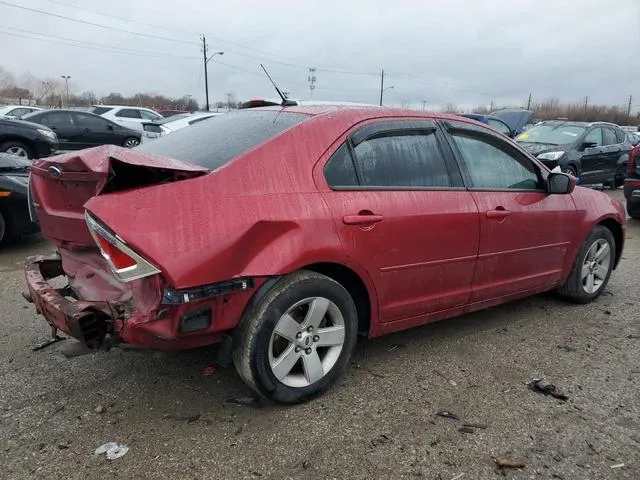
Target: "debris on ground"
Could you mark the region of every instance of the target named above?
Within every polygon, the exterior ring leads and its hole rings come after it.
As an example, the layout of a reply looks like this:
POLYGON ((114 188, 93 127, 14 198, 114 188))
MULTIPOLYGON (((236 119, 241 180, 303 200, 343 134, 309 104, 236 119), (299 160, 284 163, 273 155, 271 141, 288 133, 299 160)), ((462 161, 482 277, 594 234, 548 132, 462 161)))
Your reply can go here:
POLYGON ((494 458, 494 461, 499 468, 504 469, 521 469, 526 467, 523 463, 506 459, 494 458))
POLYGON ((611 469, 615 469, 624 467, 625 465, 624 463, 621 463, 617 464, 610 466, 611 469))
POLYGON ((51 338, 47 340, 37 344, 32 347, 32 351, 37 351, 45 348, 51 345, 60 341, 66 340, 66 337, 62 337, 58 335, 56 335, 51 338))
POLYGON ((251 396, 244 397, 239 397, 227 399, 225 403, 229 404, 259 408, 263 406, 259 398, 251 396))
POLYGON ((100 446, 95 450, 94 454, 99 455, 106 454, 106 458, 109 460, 114 460, 123 457, 129 451, 129 447, 123 444, 119 444, 114 442, 109 442, 100 446))
POLYGON ((186 421, 187 424, 190 424, 200 420, 202 415, 199 413, 196 414, 187 416, 179 416, 167 414, 164 415, 164 418, 174 420, 182 421, 186 421))
POLYGON ((459 428, 459 432, 464 433, 475 433, 475 429, 467 426, 462 426, 464 427, 459 428))
POLYGON ((463 476, 464 478, 465 473, 461 473, 457 475, 452 478, 452 480, 458 480, 462 478, 463 476))
POLYGON ((390 352, 399 348, 404 348, 404 345, 400 344, 392 344, 388 350, 388 352, 390 352))
POLYGON ((556 386, 544 379, 533 378, 531 382, 527 385, 531 390, 545 395, 549 395, 560 400, 564 401, 568 400, 568 396, 558 392, 556 386))
POLYGON ((391 441, 389 437, 384 434, 382 434, 377 437, 371 441, 372 446, 376 447, 376 446, 388 443, 391 441))
POLYGON ((453 380, 449 378, 441 372, 436 370, 435 373, 442 378, 447 381, 450 385, 455 386, 457 386, 457 383, 453 380))
POLYGON ((487 425, 483 424, 479 424, 473 423, 465 422, 461 425, 464 427, 470 427, 476 429, 487 429, 488 427, 487 425))
POLYGON ((202 376, 209 376, 213 375, 217 372, 217 368, 215 365, 211 365, 206 367, 201 371, 202 376))
POLYGON ((459 420, 459 417, 454 413, 447 411, 440 411, 436 413, 436 415, 441 417, 450 419, 455 420, 459 420))
POLYGON ((594 453, 599 454, 599 453, 595 448, 589 441, 585 440, 586 445, 590 448, 589 449, 593 451, 594 453))
POLYGON ((105 408, 101 405, 97 405, 94 410, 95 413, 97 414, 101 414, 105 412, 105 408))
POLYGON ((305 459, 302 463, 302 467, 305 471, 306 470, 312 467, 312 463, 309 459, 305 459))

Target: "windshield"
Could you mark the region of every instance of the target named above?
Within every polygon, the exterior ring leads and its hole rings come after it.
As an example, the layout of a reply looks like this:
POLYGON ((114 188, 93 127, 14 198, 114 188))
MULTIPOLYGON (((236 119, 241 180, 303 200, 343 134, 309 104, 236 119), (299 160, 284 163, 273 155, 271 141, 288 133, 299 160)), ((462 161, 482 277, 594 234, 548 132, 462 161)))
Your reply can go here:
POLYGON ((516 137, 517 141, 533 143, 540 143, 558 145, 562 145, 572 143, 581 135, 585 132, 585 127, 574 125, 568 125, 561 123, 559 124, 544 124, 536 125, 516 137))
POLYGON ((279 111, 261 111, 249 109, 212 117, 205 122, 199 122, 188 128, 182 129, 149 143, 144 143, 135 149, 140 151, 184 161, 214 170, 227 163, 232 159, 310 117, 309 115, 279 111))

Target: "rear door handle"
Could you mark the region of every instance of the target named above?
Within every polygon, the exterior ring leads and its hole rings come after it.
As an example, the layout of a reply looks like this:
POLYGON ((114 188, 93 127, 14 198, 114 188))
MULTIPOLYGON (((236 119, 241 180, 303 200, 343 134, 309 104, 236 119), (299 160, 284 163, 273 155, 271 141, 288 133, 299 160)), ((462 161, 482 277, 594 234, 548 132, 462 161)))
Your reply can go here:
POLYGON ((383 220, 383 216, 375 214, 360 214, 356 215, 345 215, 343 218, 343 223, 347 225, 367 225, 379 223, 383 220))
POLYGON ((509 216, 510 212, 501 207, 497 207, 496 209, 487 211, 486 214, 487 218, 496 219, 503 219, 509 216))

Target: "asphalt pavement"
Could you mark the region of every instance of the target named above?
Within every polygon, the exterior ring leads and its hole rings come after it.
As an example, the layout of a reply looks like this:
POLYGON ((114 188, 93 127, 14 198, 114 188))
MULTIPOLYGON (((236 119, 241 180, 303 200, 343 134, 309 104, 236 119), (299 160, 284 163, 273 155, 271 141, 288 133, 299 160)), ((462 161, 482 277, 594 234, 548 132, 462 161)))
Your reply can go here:
POLYGON ((26 256, 52 248, 37 235, 0 251, 0 478, 94 479, 111 478, 142 479, 414 479, 640 479, 640 299, 640 222, 629 220, 624 257, 602 297, 592 305, 571 305, 546 294, 459 318, 373 340, 359 340, 354 362, 346 375, 327 394, 307 404, 291 407, 256 403, 233 369, 210 373, 214 357, 209 349, 173 354, 121 348, 66 360, 60 352, 67 340, 35 352, 31 347, 48 338, 49 328, 19 294, 24 290, 23 263, 26 256), (569 398, 565 401, 530 390, 527 385, 533 377, 546 379, 569 398), (93 452, 108 441, 128 446, 126 455, 111 461, 93 452), (513 468, 497 466, 496 460, 510 462, 513 468))

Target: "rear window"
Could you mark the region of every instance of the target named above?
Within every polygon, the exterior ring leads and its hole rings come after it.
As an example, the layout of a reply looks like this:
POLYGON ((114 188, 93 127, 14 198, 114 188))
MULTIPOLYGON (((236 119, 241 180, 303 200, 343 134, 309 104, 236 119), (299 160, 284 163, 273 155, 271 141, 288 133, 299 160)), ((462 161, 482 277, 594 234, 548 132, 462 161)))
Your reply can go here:
POLYGON ((89 113, 93 113, 97 115, 101 115, 113 109, 110 107, 94 106, 87 110, 89 113))
POLYGON ((198 122, 189 128, 185 128, 151 142, 140 145, 136 150, 181 160, 213 170, 222 166, 234 158, 310 117, 308 115, 281 111, 268 111, 246 110, 241 112, 229 113, 209 118, 206 122, 198 122))

